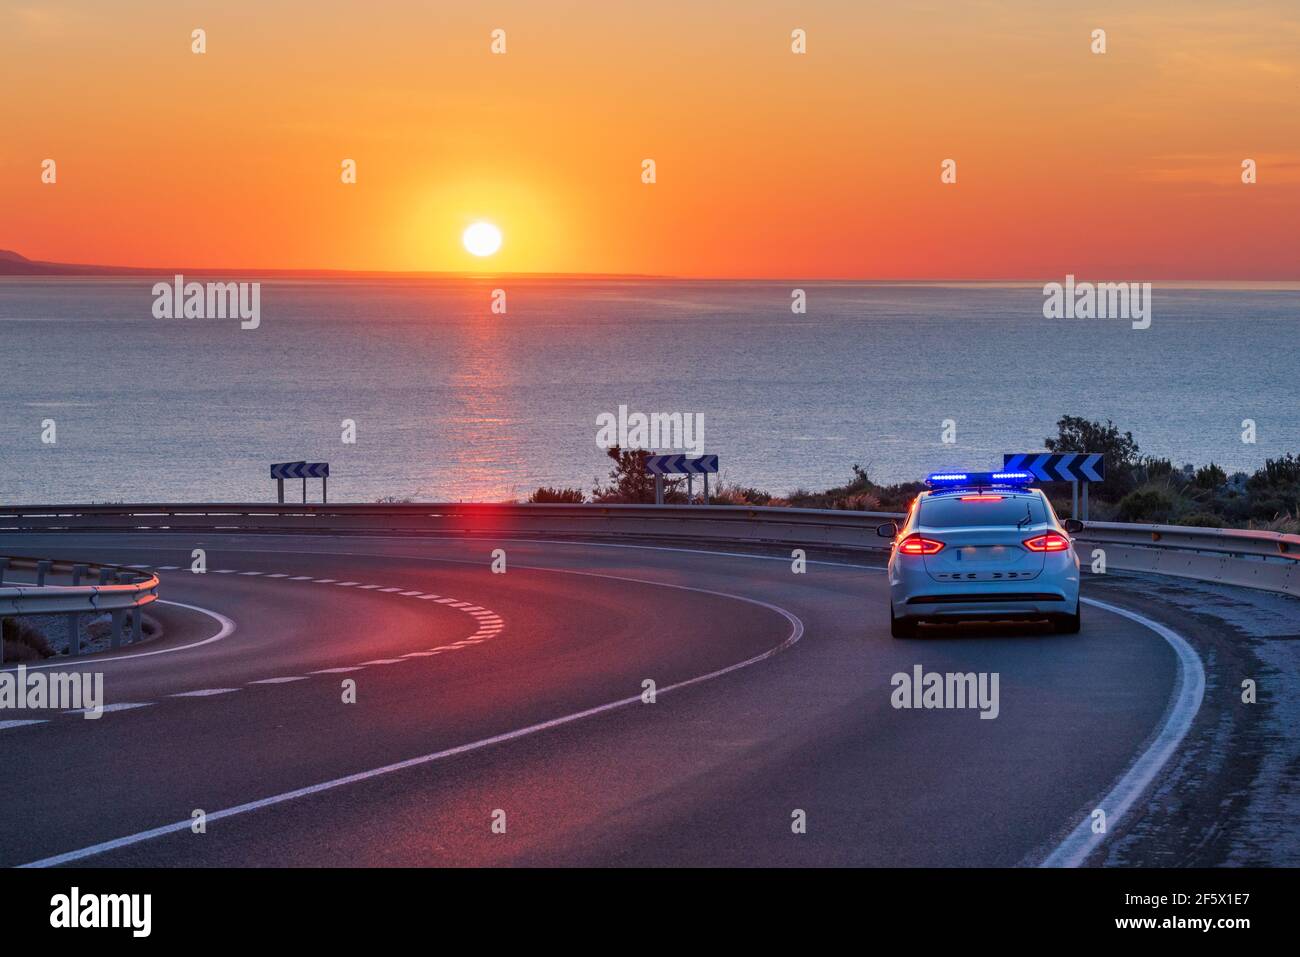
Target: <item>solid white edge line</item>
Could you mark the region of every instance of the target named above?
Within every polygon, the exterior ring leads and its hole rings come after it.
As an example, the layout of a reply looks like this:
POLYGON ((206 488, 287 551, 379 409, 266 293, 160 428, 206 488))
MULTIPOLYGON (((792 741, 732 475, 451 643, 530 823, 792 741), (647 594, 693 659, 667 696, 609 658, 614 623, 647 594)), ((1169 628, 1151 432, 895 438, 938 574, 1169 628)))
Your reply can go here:
MULTIPOLYGON (((641 702, 641 694, 629 697, 445 750, 416 757, 208 813, 205 820, 213 822, 404 770, 420 766, 518 739, 641 702)), ((791 625, 790 634, 778 645, 753 657, 717 670, 657 689, 658 696, 711 680, 758 663, 788 649, 800 640, 804 632, 803 622, 787 609, 757 599, 689 586, 624 578, 591 572, 592 576, 644 583, 738 600, 769 609, 783 616, 791 625)), ((193 821, 187 818, 181 821, 21 865, 25 868, 42 868, 62 865, 190 829, 193 821)))
POLYGON ((1110 791, 1092 805, 1106 811, 1106 833, 1093 834, 1091 817, 1087 814, 1056 848, 1043 859, 1039 867, 1079 867, 1105 842, 1115 825, 1146 790, 1176 751, 1198 712, 1204 696, 1205 676, 1202 660, 1185 639, 1168 627, 1137 612, 1090 598, 1080 598, 1087 604, 1130 619, 1157 633, 1173 648, 1179 663, 1178 679, 1163 724, 1150 746, 1137 758, 1110 791))
MULTIPOLYGON (((98 657, 91 655, 43 664, 26 666, 27 671, 56 667, 67 668, 80 665, 98 666, 109 662, 131 660, 182 651, 206 645, 226 638, 236 630, 236 623, 221 613, 194 605, 173 601, 158 599, 157 603, 183 608, 207 615, 217 621, 221 627, 217 634, 203 640, 180 646, 111 657, 98 657)), ((17 667, 2 669, 0 671, 14 671, 17 667)))
MULTIPOLYGON (((1174 648, 1180 664, 1179 682, 1165 723, 1156 739, 1103 798, 1102 803, 1117 801, 1116 812, 1108 814, 1108 823, 1118 820, 1142 792, 1172 755, 1186 733, 1199 708, 1204 692, 1204 669, 1200 658, 1185 640, 1171 629, 1135 612, 1090 598, 1080 598, 1082 602, 1127 617, 1152 629, 1174 648)), ((1103 841, 1106 835, 1092 835, 1090 819, 1085 818, 1039 865, 1045 867, 1079 866, 1103 841)), ((558 539, 503 538, 496 541, 632 549, 723 556, 756 560, 789 561, 782 556, 624 543, 587 542, 558 539)), ((825 560, 808 560, 809 564, 876 570, 884 570, 885 566, 874 566, 825 560)), ((618 577, 574 570, 524 566, 536 570, 614 578, 618 577)), ((285 554, 319 554, 297 550, 242 548, 247 552, 274 551, 285 554)), ((623 579, 695 591, 707 590, 637 579, 623 579)), ((755 599, 726 595, 772 608, 790 617, 785 610, 755 599)), ((470 564, 466 561, 422 556, 423 560, 470 564)), ((363 552, 334 552, 328 554, 382 557, 363 552)), ((180 829, 176 825, 157 833, 143 832, 156 837, 180 829)), ((190 821, 180 822, 180 826, 189 827, 190 821)), ((755 662, 751 660, 738 666, 742 667, 755 662)), ((373 539, 375 536, 363 536, 362 540, 373 539)), ((291 532, 282 537, 295 537, 291 532)), ((400 556, 409 559, 418 556, 400 556)))

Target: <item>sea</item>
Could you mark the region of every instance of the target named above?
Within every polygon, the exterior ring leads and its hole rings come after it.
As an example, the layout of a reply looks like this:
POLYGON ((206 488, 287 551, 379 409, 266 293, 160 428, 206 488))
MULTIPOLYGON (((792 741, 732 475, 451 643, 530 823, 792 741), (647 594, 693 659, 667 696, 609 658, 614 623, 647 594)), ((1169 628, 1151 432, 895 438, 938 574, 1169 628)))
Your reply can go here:
MULTIPOLYGON (((539 486, 593 489, 612 464, 597 441, 602 415, 676 413, 699 416, 702 451, 719 455, 722 482, 779 494, 843 484, 858 464, 878 482, 914 481, 933 469, 998 467, 1004 454, 1040 450, 1063 414, 1110 421, 1133 434, 1143 453, 1250 472, 1271 457, 1300 451, 1300 283, 1154 283, 1149 329, 1123 319, 1044 318, 1044 283, 818 282, 494 278, 261 280, 258 328, 245 330, 237 318, 155 318, 154 277, 0 279, 0 504, 276 501, 269 465, 286 461, 328 462, 330 502, 523 500, 539 486)), ((288 501, 302 498, 301 482, 289 481, 288 501)), ((320 482, 309 481, 308 500, 320 500, 320 482)))

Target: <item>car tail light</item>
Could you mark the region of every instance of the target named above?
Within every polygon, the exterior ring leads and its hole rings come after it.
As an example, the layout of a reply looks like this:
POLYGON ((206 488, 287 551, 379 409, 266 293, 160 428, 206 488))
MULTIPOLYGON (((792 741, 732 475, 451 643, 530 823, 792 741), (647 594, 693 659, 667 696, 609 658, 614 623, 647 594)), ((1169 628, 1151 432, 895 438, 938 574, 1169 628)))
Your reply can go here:
POLYGON ((898 549, 901 553, 909 555, 932 555, 942 550, 945 546, 943 542, 924 538, 918 534, 914 533, 898 543, 898 549))
POLYGON ((1069 539, 1057 533, 1052 532, 1023 541, 1024 547, 1035 552, 1059 552, 1068 550, 1071 546, 1069 539))
POLYGON ((973 494, 960 496, 960 501, 1000 501, 1004 500, 1005 496, 993 494, 973 494))

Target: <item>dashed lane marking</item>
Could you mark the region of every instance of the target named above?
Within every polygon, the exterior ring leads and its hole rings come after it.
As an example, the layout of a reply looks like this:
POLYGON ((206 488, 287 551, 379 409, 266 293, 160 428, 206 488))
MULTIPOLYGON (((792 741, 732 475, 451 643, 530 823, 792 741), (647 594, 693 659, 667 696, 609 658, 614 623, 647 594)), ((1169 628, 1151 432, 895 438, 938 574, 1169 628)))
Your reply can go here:
MULTIPOLYGON (((121 702, 102 706, 99 710, 105 713, 138 709, 152 706, 154 702, 145 702, 131 703, 121 702)), ((60 712, 64 714, 76 714, 83 715, 87 713, 93 713, 97 709, 89 708, 82 708, 78 709, 72 709, 60 712)))
MULTIPOLYGON (((495 746, 642 703, 642 695, 638 694, 464 744, 377 767, 208 813, 206 820, 212 822, 252 812, 302 798, 495 746)), ((579 573, 595 577, 649 584, 735 599, 772 610, 786 619, 791 628, 790 634, 777 646, 740 662, 660 688, 656 694, 663 695, 707 682, 764 661, 788 649, 800 640, 805 630, 802 621, 791 612, 779 606, 748 597, 712 590, 597 573, 579 573)), ((192 828, 192 819, 187 817, 182 820, 28 863, 22 867, 52 867, 80 860, 184 831, 192 828)))
POLYGON ((260 679, 248 682, 251 685, 268 685, 281 684, 305 680, 307 680, 307 676, 285 676, 280 677, 260 679))
MULTIPOLYGON (((505 625, 496 613, 475 604, 420 591, 324 578, 232 569, 216 569, 213 573, 330 584, 433 601, 448 605, 473 616, 478 628, 472 635, 456 643, 394 657, 374 659, 354 665, 314 670, 305 675, 279 676, 248 681, 243 686, 288 684, 306 680, 313 675, 340 674, 362 670, 367 667, 397 664, 416 657, 430 657, 480 643, 498 634, 505 625)), ((234 631, 234 623, 223 615, 195 606, 166 601, 162 602, 205 613, 223 625, 218 634, 206 640, 182 647, 192 647, 222 639, 234 631)), ((171 698, 207 698, 236 693, 241 688, 201 689, 164 695, 171 698)), ((103 712, 129 711, 152 706, 155 702, 122 702, 102 707, 103 712)), ((138 653, 131 655, 85 660, 87 664, 154 655, 182 649, 178 648, 138 653)), ((49 719, 0 721, 0 730, 48 723, 49 719)), ((51 662, 29 668, 48 668, 82 662, 51 662)), ((83 714, 87 709, 75 709, 58 712, 63 715, 83 714)), ((176 566, 157 566, 157 570, 181 570, 176 566)))

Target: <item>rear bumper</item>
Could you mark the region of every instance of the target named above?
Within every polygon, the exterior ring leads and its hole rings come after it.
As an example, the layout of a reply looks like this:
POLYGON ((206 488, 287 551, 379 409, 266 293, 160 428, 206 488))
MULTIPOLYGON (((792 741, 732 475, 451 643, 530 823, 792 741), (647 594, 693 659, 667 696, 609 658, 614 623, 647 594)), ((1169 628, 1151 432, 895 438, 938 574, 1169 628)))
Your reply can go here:
POLYGON ((1032 580, 938 581, 925 572, 924 565, 914 558, 891 557, 889 572, 891 599, 894 616, 901 618, 950 621, 959 620, 1036 619, 1059 615, 1073 615, 1078 607, 1079 585, 1078 557, 1072 551, 1048 555, 1042 572, 1032 580))
POLYGON ((901 617, 935 620, 954 620, 1037 619, 1054 615, 1072 615, 1077 607, 1077 599, 1043 594, 1030 599, 1020 598, 1000 599, 995 596, 982 596, 968 600, 955 601, 950 598, 937 602, 911 599, 901 606, 895 605, 895 614, 901 617))

